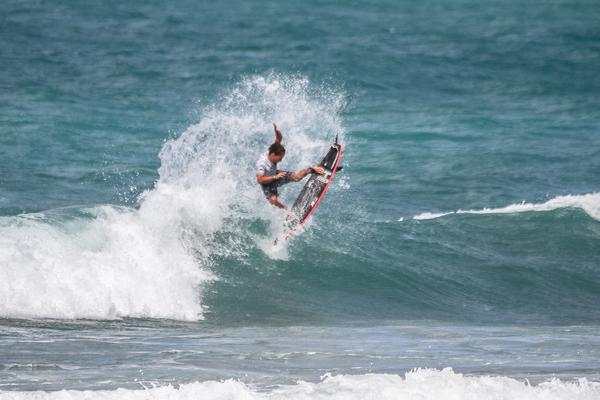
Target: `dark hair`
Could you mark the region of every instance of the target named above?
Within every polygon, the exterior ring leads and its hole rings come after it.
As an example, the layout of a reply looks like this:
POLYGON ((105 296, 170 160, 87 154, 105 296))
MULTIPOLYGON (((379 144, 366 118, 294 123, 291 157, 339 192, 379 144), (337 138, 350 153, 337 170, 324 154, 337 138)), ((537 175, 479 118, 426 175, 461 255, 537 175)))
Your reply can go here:
POLYGON ((269 154, 274 154, 280 156, 280 155, 284 155, 286 150, 285 150, 284 146, 279 143, 273 143, 269 148, 269 154))

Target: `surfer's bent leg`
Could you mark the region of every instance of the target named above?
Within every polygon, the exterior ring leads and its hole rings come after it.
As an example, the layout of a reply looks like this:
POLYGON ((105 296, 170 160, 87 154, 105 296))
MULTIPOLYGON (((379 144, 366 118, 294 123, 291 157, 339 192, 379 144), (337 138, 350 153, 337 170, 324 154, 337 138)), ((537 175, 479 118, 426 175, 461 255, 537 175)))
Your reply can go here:
POLYGON ((273 184, 264 184, 266 185, 261 185, 261 188, 266 198, 269 199, 273 196, 277 197, 278 195, 277 186, 273 184))
POLYGON ((275 195, 272 196, 268 198, 269 203, 277 207, 281 208, 285 208, 285 206, 281 203, 278 201, 278 197, 275 195))
POLYGON ((271 184, 261 185, 261 189, 262 189, 265 196, 269 202, 271 204, 280 208, 286 208, 283 204, 278 201, 278 192, 277 187, 284 183, 288 182, 285 177, 276 183, 271 184))

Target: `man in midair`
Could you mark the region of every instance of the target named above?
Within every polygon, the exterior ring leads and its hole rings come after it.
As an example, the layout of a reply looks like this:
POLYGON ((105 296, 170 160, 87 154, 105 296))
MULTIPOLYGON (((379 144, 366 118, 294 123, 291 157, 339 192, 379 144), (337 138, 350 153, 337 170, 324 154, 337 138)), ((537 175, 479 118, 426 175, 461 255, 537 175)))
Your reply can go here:
POLYGON ((267 199, 271 204, 281 208, 286 208, 278 199, 278 187, 291 182, 296 182, 301 180, 310 173, 323 174, 324 170, 322 166, 316 166, 305 168, 297 172, 278 170, 277 165, 285 157, 285 149, 281 142, 283 138, 281 131, 278 129, 275 123, 273 123, 275 134, 275 141, 269 148, 267 153, 263 154, 257 162, 257 181, 260 185, 267 199))

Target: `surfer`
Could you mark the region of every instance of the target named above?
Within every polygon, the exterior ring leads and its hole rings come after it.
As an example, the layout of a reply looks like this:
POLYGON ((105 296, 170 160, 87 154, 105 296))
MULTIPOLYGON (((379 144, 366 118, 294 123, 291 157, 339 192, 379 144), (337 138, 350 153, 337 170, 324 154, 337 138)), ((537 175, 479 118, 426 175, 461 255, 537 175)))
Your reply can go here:
POLYGON ((321 166, 308 167, 297 172, 278 170, 276 165, 284 159, 285 149, 281 142, 283 138, 281 131, 278 129, 275 123, 273 123, 275 134, 275 141, 269 148, 267 153, 263 154, 257 162, 257 181, 260 185, 269 203, 280 208, 286 208, 283 204, 278 201, 278 187, 291 182, 296 182, 301 180, 310 173, 323 174, 324 170, 321 166))

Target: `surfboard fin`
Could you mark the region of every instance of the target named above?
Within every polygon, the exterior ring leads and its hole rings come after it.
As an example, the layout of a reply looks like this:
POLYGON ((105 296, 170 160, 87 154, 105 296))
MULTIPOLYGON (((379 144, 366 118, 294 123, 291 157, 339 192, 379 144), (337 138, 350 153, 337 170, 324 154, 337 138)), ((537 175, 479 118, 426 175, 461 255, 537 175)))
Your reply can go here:
POLYGON ((343 168, 343 166, 339 165, 336 167, 336 172, 341 171, 343 168))

